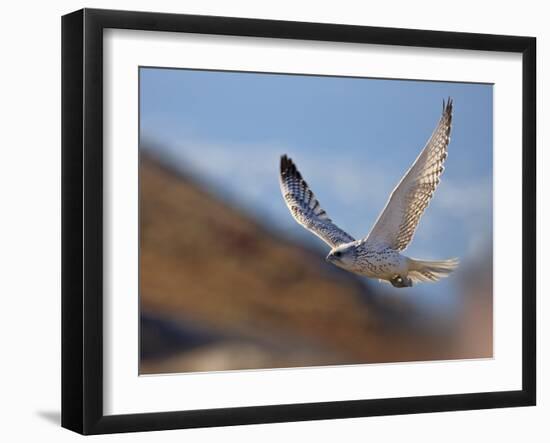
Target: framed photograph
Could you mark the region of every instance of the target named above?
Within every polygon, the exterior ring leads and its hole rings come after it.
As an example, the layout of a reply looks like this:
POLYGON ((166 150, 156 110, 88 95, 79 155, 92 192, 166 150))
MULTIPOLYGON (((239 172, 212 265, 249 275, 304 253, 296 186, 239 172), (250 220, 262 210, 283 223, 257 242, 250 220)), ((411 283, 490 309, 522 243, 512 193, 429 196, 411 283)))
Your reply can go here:
POLYGON ((535 38, 221 17, 83 9, 62 17, 62 255, 62 426, 83 434, 92 434, 535 405, 536 397, 535 313, 536 279, 535 38))

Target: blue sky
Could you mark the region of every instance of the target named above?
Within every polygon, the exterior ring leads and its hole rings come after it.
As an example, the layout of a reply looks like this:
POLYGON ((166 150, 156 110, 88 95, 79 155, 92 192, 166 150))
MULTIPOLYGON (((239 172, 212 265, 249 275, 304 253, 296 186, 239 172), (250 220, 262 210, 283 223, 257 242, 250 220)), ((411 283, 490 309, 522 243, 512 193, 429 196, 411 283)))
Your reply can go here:
MULTIPOLYGON (((152 141, 157 151, 180 169, 191 172, 215 192, 280 232, 306 242, 324 253, 329 252, 325 245, 294 222, 284 204, 278 186, 279 156, 285 153, 293 158, 325 209, 336 223, 358 239, 367 234, 393 188, 424 146, 440 117, 443 99, 451 96, 455 103, 449 155, 442 181, 406 254, 414 257, 431 258, 460 257, 462 264, 485 258, 492 248, 492 117, 493 90, 491 85, 458 83, 201 71, 172 69, 140 68, 140 126, 142 141, 152 141)), ((445 288, 452 294, 453 282, 444 282, 445 288)), ((434 289, 426 288, 428 296, 434 289)))

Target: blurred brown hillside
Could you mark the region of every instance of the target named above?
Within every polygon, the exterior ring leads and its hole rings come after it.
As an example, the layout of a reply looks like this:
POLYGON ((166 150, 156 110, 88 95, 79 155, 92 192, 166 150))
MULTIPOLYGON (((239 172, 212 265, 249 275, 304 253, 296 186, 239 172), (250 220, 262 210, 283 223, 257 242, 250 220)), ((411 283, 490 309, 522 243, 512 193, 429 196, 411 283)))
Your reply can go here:
POLYGON ((477 344, 474 354, 465 348, 460 329, 447 322, 432 323, 404 300, 386 297, 354 276, 328 265, 318 253, 288 241, 203 189, 187 177, 156 160, 142 154, 140 168, 140 212, 141 354, 140 373, 157 373, 299 366, 442 359, 491 355, 491 346, 477 344))

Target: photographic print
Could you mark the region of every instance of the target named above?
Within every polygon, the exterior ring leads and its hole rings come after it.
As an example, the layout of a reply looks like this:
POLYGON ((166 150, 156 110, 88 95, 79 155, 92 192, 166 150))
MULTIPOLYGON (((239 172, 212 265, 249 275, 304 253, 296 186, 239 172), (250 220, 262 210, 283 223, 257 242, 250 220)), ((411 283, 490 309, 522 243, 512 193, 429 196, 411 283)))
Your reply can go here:
POLYGON ((96 434, 512 407, 536 405, 536 39, 532 37, 148 12, 84 9, 62 16, 62 426, 83 434, 96 434))
POLYGON ((140 243, 140 374, 153 374, 492 358, 493 352, 493 84, 471 83, 139 67, 140 243))

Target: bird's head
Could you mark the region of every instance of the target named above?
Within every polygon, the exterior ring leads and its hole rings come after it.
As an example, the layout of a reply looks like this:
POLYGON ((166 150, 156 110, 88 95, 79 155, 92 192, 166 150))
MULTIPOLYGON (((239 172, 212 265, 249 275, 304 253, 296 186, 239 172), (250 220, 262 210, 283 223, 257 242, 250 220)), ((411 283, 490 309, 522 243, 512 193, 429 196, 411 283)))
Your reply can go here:
POLYGON ((349 244, 341 245, 332 249, 326 257, 326 261, 334 265, 347 270, 352 270, 356 261, 357 254, 356 247, 355 243, 347 243, 349 244))

